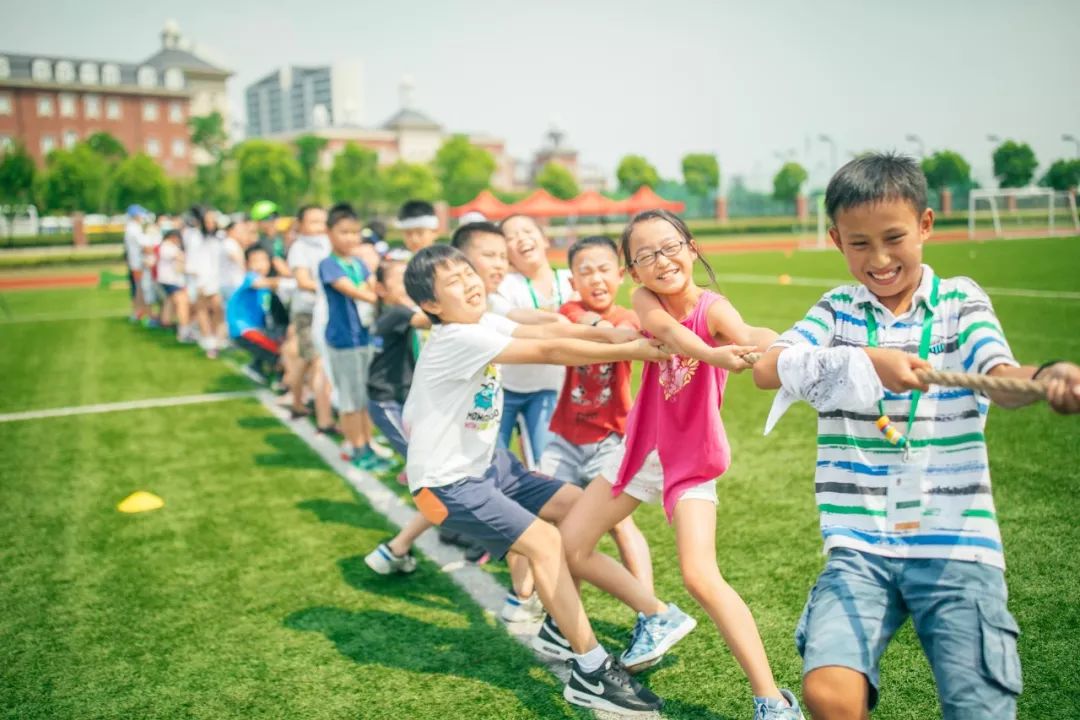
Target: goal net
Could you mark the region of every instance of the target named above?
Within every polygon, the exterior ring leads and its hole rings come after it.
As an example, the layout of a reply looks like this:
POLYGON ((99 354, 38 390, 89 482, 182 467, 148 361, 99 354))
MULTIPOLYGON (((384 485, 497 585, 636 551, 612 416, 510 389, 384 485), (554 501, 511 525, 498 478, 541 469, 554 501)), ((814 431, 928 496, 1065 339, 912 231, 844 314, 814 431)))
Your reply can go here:
POLYGON ((968 212, 968 236, 973 239, 977 237, 1041 237, 1066 234, 1080 234, 1080 221, 1078 217, 1075 193, 1059 191, 1047 188, 1029 187, 1002 189, 975 189, 970 192, 968 212))

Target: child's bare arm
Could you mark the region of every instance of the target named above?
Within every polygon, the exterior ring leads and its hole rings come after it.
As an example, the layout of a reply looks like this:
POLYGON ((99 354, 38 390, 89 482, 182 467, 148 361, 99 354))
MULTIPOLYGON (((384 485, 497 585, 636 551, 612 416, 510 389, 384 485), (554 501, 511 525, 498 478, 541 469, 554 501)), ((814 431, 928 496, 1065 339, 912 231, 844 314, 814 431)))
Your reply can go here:
POLYGON ((542 325, 518 325, 513 332, 513 337, 525 339, 540 339, 573 338, 606 343, 620 343, 629 342, 642 337, 636 330, 627 328, 601 327, 568 323, 547 323, 542 325))
POLYGON ((599 343, 573 338, 562 338, 542 340, 535 339, 515 338, 492 362, 503 364, 544 364, 576 366, 627 360, 660 361, 668 359, 668 354, 660 349, 657 342, 641 339, 626 343, 599 343))
POLYGON ((724 341, 738 345, 754 345, 760 350, 764 351, 778 338, 778 334, 770 328, 750 326, 742 318, 740 314, 728 300, 721 298, 710 306, 708 318, 710 330, 719 341, 724 341))
POLYGON ((366 282, 358 286, 353 284, 349 278, 345 277, 340 277, 331 284, 333 288, 342 294, 353 299, 375 304, 377 300, 377 296, 368 283, 366 282))
POLYGON ((753 366, 753 379, 756 386, 760 389, 768 390, 781 388, 781 384, 777 366, 780 353, 786 348, 779 347, 768 350, 753 366))
POLYGON ((313 292, 317 290, 314 278, 307 267, 297 266, 294 270, 293 277, 295 277, 298 289, 313 292))
POLYGON ((413 328, 424 329, 430 329, 432 326, 432 322, 424 312, 415 312, 410 319, 410 324, 413 328))
MULTIPOLYGON (((1015 367, 1007 365, 997 365, 986 374, 991 376, 1021 379, 1032 379, 1038 371, 1038 380, 1045 383, 1047 388, 1047 401, 1056 412, 1064 414, 1072 414, 1080 412, 1080 367, 1070 362, 1057 362, 1039 371, 1036 366, 1027 366, 1015 367)), ((1018 408, 1032 403, 1037 399, 1029 395, 1000 392, 987 393, 993 403, 1006 408, 1018 408)))
POLYGON ((568 323, 567 318, 559 313, 531 308, 513 308, 507 312, 506 317, 514 322, 525 325, 541 325, 555 323, 568 323))
POLYGON ((739 372, 751 366, 740 356, 757 348, 747 345, 727 345, 719 347, 713 347, 704 342, 697 334, 680 324, 664 309, 659 300, 651 291, 645 288, 639 288, 634 293, 632 298, 633 308, 642 322, 642 326, 663 343, 664 347, 674 353, 697 359, 708 364, 739 372))

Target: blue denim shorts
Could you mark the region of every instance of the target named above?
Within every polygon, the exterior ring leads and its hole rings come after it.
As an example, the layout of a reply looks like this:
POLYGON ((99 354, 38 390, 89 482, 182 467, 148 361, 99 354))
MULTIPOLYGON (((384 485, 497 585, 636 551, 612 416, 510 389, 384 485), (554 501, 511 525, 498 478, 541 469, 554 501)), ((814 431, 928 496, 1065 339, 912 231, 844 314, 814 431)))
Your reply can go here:
POLYGON ((892 637, 910 615, 932 670, 945 720, 991 720, 1015 718, 1017 697, 1023 689, 1017 645, 1019 628, 1007 608, 1007 591, 1002 570, 977 562, 937 559, 896 559, 839 547, 830 552, 827 564, 813 587, 795 632, 796 647, 803 658, 803 674, 825 666, 844 666, 865 674, 870 686, 869 707, 873 709, 879 697, 879 661, 892 637))

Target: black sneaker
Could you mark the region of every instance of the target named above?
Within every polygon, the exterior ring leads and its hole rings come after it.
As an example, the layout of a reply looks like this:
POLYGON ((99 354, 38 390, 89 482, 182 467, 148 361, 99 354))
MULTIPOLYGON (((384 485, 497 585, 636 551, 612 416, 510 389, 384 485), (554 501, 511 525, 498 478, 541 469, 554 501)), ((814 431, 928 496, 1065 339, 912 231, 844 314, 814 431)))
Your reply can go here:
POLYGON ((569 643, 559 630, 550 616, 546 616, 538 633, 534 638, 532 644, 534 649, 547 656, 562 661, 572 658, 574 654, 569 643))
POLYGON ((490 558, 489 552, 483 547, 479 545, 471 545, 464 550, 465 559, 469 562, 478 565, 482 565, 488 562, 490 558))
POLYGON ((626 669, 609 654, 602 666, 592 673, 586 673, 581 670, 575 658, 570 661, 571 672, 563 692, 564 698, 571 704, 598 710, 603 710, 629 717, 653 715, 662 708, 663 703, 661 699, 630 676, 626 669))

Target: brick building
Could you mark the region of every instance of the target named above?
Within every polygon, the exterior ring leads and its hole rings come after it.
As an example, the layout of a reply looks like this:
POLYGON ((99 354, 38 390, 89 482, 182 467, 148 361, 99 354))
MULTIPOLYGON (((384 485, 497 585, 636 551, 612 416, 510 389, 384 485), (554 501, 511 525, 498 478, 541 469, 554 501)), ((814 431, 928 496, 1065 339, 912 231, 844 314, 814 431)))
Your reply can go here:
POLYGON ((144 152, 161 165, 169 175, 191 175, 195 161, 187 123, 189 116, 225 109, 225 80, 232 74, 205 61, 187 48, 172 22, 162 31, 162 50, 142 63, 0 52, 0 149, 21 140, 40 167, 51 150, 72 146, 99 130, 115 136, 130 153, 144 152))

